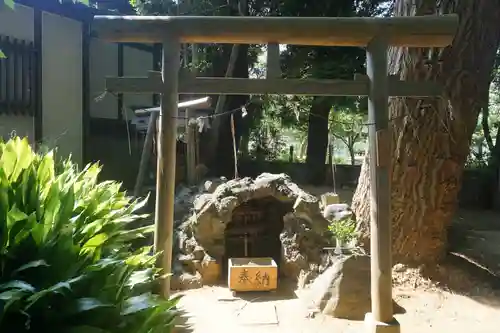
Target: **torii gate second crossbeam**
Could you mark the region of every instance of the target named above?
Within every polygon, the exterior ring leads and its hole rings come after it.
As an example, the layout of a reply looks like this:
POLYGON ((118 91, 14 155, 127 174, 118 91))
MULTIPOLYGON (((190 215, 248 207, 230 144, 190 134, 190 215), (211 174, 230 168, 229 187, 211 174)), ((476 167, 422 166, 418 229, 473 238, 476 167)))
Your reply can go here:
MULTIPOLYGON (((281 94, 359 96, 368 96, 369 123, 375 124, 369 127, 371 193, 371 278, 372 312, 366 316, 368 332, 399 332, 399 325, 393 316, 392 300, 391 219, 390 187, 391 161, 388 109, 388 96, 441 96, 441 88, 432 82, 406 82, 387 77, 387 47, 445 47, 451 43, 458 25, 458 17, 454 15, 438 16, 375 18, 313 18, 279 17, 201 17, 179 16, 175 17, 121 16, 97 16, 93 25, 99 37, 112 42, 130 42, 163 43, 163 59, 161 76, 154 73, 142 78, 108 78, 106 86, 109 91, 120 93, 161 93, 160 127, 158 137, 158 165, 155 220, 156 226, 155 249, 163 251, 161 266, 167 274, 171 271, 174 203, 176 122, 171 120, 177 113, 178 93, 203 94, 281 94), (367 47, 367 79, 350 81, 340 80, 237 79, 231 78, 192 78, 187 75, 179 76, 180 43, 202 43, 265 44, 272 43, 327 46, 352 46, 367 47)), ((167 277, 162 286, 163 295, 169 296, 170 284, 167 277)))

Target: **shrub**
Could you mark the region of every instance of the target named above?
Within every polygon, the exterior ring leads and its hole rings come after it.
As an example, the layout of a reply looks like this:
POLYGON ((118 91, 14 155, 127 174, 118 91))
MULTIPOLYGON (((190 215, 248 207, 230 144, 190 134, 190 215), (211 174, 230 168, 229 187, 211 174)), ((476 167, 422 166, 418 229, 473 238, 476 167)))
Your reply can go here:
POLYGON ((169 332, 174 323, 176 299, 164 300, 151 293, 152 285, 160 278, 154 266, 155 257, 149 255, 150 249, 145 247, 132 253, 129 243, 151 231, 151 226, 136 228, 132 224, 143 216, 135 214, 146 202, 131 199, 120 188, 120 184, 112 181, 98 182, 100 167, 96 164, 88 165, 82 172, 69 160, 56 164, 53 151, 35 154, 26 139, 14 138, 5 143, 0 141, 0 332, 19 333, 27 332, 90 333, 120 332, 141 333, 169 332))
POLYGON ((340 220, 331 222, 328 227, 328 228, 335 238, 343 244, 349 243, 357 237, 356 231, 356 223, 354 219, 350 218, 346 218, 340 220))

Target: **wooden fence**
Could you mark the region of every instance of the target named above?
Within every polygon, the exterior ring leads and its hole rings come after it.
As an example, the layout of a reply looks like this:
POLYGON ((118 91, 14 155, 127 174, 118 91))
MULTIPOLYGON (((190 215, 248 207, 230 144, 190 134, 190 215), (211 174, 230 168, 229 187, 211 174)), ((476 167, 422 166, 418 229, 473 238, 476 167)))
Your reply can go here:
POLYGON ((37 71, 37 62, 40 61, 40 51, 35 46, 33 42, 18 39, 0 35, 0 48, 7 57, 0 60, 0 114, 19 115, 34 115, 37 101, 42 96, 38 96, 39 89, 37 89, 37 85, 41 83, 41 79, 40 75, 37 71))

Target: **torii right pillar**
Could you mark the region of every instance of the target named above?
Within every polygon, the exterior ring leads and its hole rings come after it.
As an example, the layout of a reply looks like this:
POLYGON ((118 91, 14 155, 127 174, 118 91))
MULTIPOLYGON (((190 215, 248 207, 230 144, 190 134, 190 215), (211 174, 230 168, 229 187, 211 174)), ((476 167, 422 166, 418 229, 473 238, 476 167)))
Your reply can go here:
POLYGON ((388 42, 381 36, 376 36, 367 44, 367 74, 369 81, 368 107, 370 166, 370 178, 371 202, 370 206, 371 260, 371 302, 372 312, 367 314, 365 318, 366 329, 370 333, 400 333, 400 325, 393 316, 392 295, 392 252, 391 221, 391 192, 390 188, 391 176, 391 141, 388 108, 389 97, 388 88, 388 73, 387 66, 388 42))

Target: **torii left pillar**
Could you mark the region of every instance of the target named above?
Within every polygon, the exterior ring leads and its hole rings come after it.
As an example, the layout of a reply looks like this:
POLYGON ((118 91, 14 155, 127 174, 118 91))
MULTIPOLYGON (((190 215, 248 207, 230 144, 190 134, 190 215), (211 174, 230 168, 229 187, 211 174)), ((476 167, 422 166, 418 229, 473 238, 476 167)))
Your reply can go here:
MULTIPOLYGON (((160 103, 159 124, 157 133, 157 165, 156 188, 155 221, 154 252, 159 254, 157 265, 161 269, 164 276, 160 282, 160 294, 167 299, 170 294, 170 274, 172 270, 172 256, 173 238, 176 159, 177 120, 179 107, 178 102, 178 77, 180 65, 180 41, 177 36, 166 33, 163 39, 161 82, 154 78, 145 79, 153 81, 143 83, 152 87, 152 93, 160 94, 160 103)), ((142 85, 124 85, 123 91, 115 90, 115 92, 142 93, 142 85)))
POLYGON ((158 266, 162 268, 165 276, 161 281, 161 295, 168 299, 170 292, 170 276, 172 263, 173 230, 174 222, 175 175, 176 169, 176 150, 178 103, 178 76, 180 64, 180 42, 177 36, 166 34, 163 44, 162 59, 162 86, 161 90, 159 124, 157 143, 157 166, 156 189, 155 222, 155 229, 154 249, 155 253, 161 252, 159 259, 158 266))

